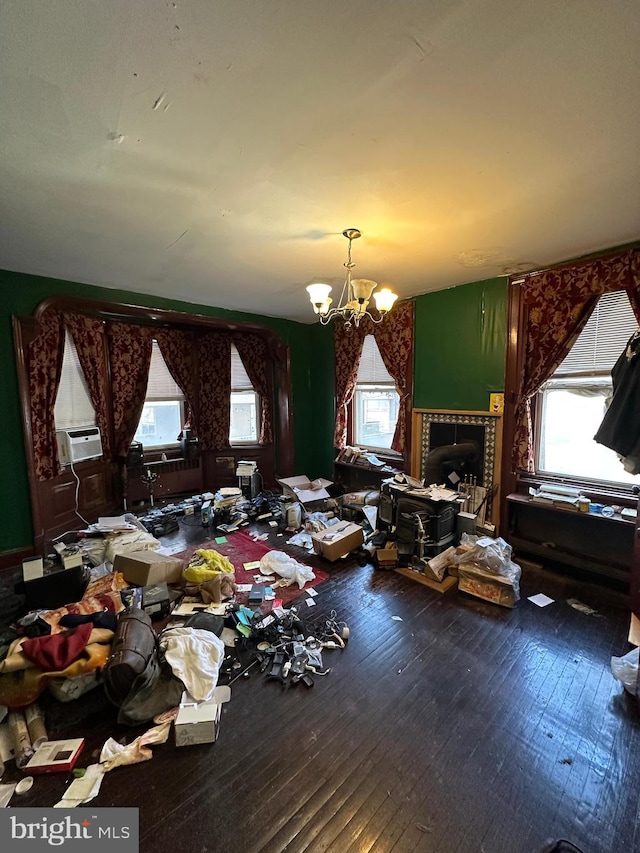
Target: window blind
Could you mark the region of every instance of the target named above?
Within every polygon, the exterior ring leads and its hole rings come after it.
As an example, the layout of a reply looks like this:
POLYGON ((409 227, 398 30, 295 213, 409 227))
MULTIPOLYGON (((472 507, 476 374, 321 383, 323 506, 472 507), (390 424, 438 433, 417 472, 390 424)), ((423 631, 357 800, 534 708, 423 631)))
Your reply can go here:
POLYGON ((358 370, 357 380, 357 384, 386 384, 390 383, 395 386, 394 380, 388 372, 385 366, 374 336, 372 335, 367 335, 364 340, 363 348, 358 370))
POLYGON ((65 429, 86 426, 92 426, 96 424, 95 412, 86 386, 86 382, 73 339, 67 330, 65 336, 64 351, 60 382, 57 394, 54 410, 55 425, 57 429, 65 429))
POLYGON ((145 397, 146 401, 179 400, 185 400, 184 395, 178 384, 174 380, 170 373, 159 347, 158 343, 154 339, 153 344, 146 395, 145 397))
POLYGON ((609 373, 624 349, 628 340, 637 328, 638 324, 625 291, 618 291, 611 293, 603 294, 599 299, 590 317, 567 357, 556 371, 554 376, 577 375, 590 375, 600 373, 609 373))
POLYGON ((236 347, 232 343, 231 348, 231 391, 249 391, 254 389, 246 371, 238 351, 236 347))

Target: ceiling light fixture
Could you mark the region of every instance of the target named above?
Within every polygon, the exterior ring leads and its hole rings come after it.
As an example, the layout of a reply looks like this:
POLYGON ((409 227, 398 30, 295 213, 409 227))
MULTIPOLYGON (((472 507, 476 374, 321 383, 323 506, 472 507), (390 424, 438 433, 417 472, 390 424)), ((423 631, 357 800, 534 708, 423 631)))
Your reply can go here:
POLYGON ((343 319, 347 327, 358 327, 361 320, 367 315, 374 323, 380 323, 399 297, 388 288, 384 288, 373 294, 378 282, 365 279, 352 279, 352 271, 355 265, 352 259, 352 241, 361 237, 359 229, 351 228, 342 232, 349 242, 347 262, 344 263, 347 273, 343 286, 338 307, 331 308, 332 300, 329 295, 332 289, 330 285, 322 283, 312 283, 306 287, 315 313, 319 316, 320 322, 324 325, 339 317, 343 319), (376 304, 376 308, 379 316, 374 316, 367 310, 372 294, 376 304))

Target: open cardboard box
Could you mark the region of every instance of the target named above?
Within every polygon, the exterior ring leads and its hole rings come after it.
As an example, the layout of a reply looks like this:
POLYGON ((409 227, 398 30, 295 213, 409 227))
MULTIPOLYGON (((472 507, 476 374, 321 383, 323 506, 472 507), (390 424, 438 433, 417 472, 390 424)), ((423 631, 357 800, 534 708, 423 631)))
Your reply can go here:
POLYGON ((334 561, 360 547, 364 544, 364 532, 362 527, 358 524, 346 522, 341 522, 311 536, 315 553, 330 561, 334 561))
POLYGON ((222 705, 231 699, 231 689, 227 686, 217 686, 211 699, 199 703, 195 702, 188 692, 183 692, 177 716, 174 723, 175 740, 176 746, 186 746, 213 742, 218 738, 222 705))
POLYGON ((330 497, 327 487, 332 485, 332 481, 321 478, 311 481, 305 474, 293 477, 278 479, 278 482, 283 488, 285 496, 292 498, 304 504, 319 500, 325 499, 330 497))

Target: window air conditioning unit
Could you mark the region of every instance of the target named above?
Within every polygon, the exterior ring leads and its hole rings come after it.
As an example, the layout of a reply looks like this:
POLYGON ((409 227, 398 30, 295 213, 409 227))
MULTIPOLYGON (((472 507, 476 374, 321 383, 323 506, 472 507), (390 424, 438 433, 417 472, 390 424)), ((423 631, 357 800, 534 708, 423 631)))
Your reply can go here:
POLYGON ((59 458, 62 465, 67 465, 86 460, 100 458, 103 454, 100 430, 97 426, 88 426, 56 431, 59 458))

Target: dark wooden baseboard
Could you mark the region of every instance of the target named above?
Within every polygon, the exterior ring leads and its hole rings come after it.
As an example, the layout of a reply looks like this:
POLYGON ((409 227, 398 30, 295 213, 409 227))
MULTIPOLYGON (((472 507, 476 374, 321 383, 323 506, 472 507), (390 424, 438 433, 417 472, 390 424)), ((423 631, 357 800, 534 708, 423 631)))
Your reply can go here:
POLYGON ((35 551, 34 546, 22 548, 1 552, 0 553, 0 572, 11 570, 20 565, 23 560, 34 555, 35 551))

